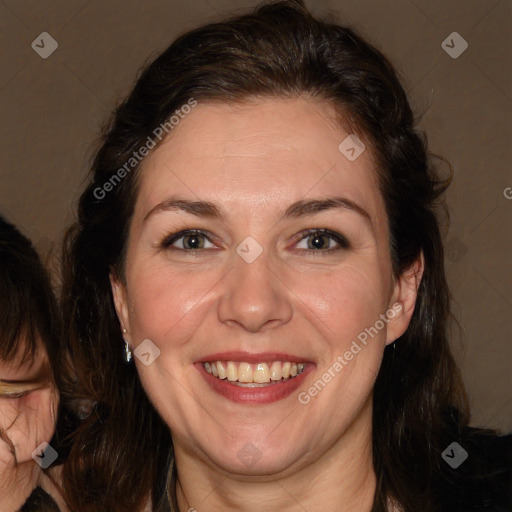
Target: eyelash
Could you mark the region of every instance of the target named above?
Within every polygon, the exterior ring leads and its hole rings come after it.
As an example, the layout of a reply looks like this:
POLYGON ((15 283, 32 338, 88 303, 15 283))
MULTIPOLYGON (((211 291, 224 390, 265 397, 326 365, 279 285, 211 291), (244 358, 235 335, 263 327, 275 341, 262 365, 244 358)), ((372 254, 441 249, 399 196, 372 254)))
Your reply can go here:
MULTIPOLYGON (((338 243, 339 247, 325 250, 321 249, 300 249, 300 251, 305 251, 312 254, 317 253, 325 254, 341 250, 346 250, 350 248, 350 245, 346 238, 339 234, 330 230, 321 228, 322 229, 311 229, 303 231, 294 237, 294 238, 298 243, 314 235, 324 235, 329 237, 338 243)), ((162 242, 160 247, 163 249, 168 249, 170 248, 194 254, 196 254, 206 249, 190 249, 172 248, 172 244, 184 237, 192 235, 198 235, 203 236, 211 243, 213 243, 207 232, 199 229, 189 229, 168 235, 162 242)))
POLYGON ((22 398, 30 393, 30 391, 18 391, 20 392, 2 390, 0 393, 0 399, 2 398, 12 400, 16 400, 22 398))
POLYGON ((0 395, 0 398, 7 398, 13 400, 21 398, 27 395, 27 392, 22 392, 18 393, 7 393, 3 395, 0 395))

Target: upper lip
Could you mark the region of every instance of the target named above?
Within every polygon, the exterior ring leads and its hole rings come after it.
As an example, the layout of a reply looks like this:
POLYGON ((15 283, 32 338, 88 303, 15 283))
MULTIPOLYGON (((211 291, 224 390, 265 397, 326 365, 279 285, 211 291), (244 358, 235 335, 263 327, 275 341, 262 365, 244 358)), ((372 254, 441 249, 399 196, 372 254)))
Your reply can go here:
POLYGON ((309 359, 290 354, 275 352, 268 352, 252 353, 241 351, 231 351, 227 352, 221 352, 207 355, 195 361, 199 363, 221 361, 230 361, 245 362, 253 364, 270 361, 279 361, 297 363, 307 363, 312 361, 309 359))

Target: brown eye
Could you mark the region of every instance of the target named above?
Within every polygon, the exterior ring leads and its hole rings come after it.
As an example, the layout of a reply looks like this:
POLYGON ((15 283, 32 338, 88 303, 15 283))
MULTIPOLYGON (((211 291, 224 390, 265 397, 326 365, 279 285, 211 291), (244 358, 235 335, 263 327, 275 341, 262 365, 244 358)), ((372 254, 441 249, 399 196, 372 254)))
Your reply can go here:
POLYGON ((349 243, 342 235, 326 230, 309 230, 299 241, 297 247, 302 250, 321 252, 329 252, 349 248, 349 243), (339 245, 333 247, 333 243, 339 245), (298 246, 302 243, 302 247, 298 246))
POLYGON ((330 241, 328 236, 324 234, 314 234, 316 235, 311 235, 307 237, 308 241, 308 249, 325 249, 329 248, 330 241))
POLYGON ((170 235, 163 241, 162 246, 165 248, 169 248, 187 251, 195 251, 214 247, 214 246, 206 234, 199 230, 188 230, 170 235), (211 247, 205 246, 207 243, 211 244, 211 247))
POLYGON ((183 245, 185 249, 192 249, 194 250, 203 248, 204 244, 204 240, 201 235, 195 234, 191 234, 193 235, 187 235, 183 237, 183 245))

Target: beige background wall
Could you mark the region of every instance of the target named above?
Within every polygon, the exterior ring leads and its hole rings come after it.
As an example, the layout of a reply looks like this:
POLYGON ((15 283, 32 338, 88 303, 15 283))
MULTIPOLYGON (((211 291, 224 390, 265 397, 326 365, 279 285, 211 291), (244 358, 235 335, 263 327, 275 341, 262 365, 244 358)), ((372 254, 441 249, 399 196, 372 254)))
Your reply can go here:
MULTIPOLYGON (((512 199, 505 198, 507 187, 512 187, 512 1, 505 0, 305 0, 315 13, 336 12, 343 23, 356 27, 389 56, 402 73, 416 112, 426 111, 421 124, 428 134, 432 150, 452 162, 456 175, 448 196, 453 223, 447 237, 447 266, 456 304, 455 311, 464 331, 464 348, 456 344, 474 409, 474 423, 512 431, 512 248, 512 199), (455 30, 469 43, 466 51, 453 60, 440 45, 455 30)), ((113 0, 1 0, 0 5, 0 122, 0 210, 30 236, 46 258, 59 241, 64 227, 71 221, 77 196, 100 124, 105 120, 119 97, 128 91, 141 65, 168 45, 179 34, 203 22, 219 19, 223 14, 255 5, 254 0, 113 0), (41 32, 48 32, 58 43, 57 51, 43 60, 30 45, 41 32)), ((457 51, 460 42, 448 42, 457 51)))

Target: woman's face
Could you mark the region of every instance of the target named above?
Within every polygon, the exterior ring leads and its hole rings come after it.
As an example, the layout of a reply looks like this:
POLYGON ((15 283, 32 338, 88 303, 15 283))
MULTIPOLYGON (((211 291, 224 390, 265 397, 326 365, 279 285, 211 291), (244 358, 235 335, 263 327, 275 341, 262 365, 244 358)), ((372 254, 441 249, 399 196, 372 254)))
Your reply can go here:
POLYGON ((14 475, 16 469, 23 463, 33 464, 32 453, 43 442, 50 442, 54 432, 59 398, 58 393, 51 381, 47 353, 40 345, 33 362, 22 362, 20 356, 11 362, 0 361, 0 385, 2 389, 0 393, 0 480, 5 483, 9 477, 14 475), (5 474, 10 467, 13 475, 5 474))
POLYGON ((309 465, 326 453, 370 436, 372 390, 385 346, 404 332, 412 313, 417 283, 413 276, 394 280, 391 267, 387 219, 368 147, 357 157, 360 150, 334 120, 332 106, 305 98, 264 100, 240 106, 199 103, 170 134, 167 141, 146 158, 140 177, 140 187, 129 235, 124 284, 112 278, 116 306, 125 334, 137 356, 135 362, 146 393, 171 429, 176 449, 233 474, 272 474, 309 465), (198 233, 174 235, 188 229, 202 231, 198 233), (301 372, 285 381, 283 374, 301 372))

